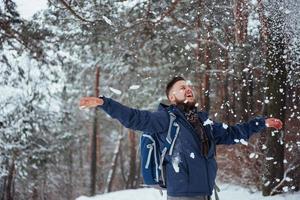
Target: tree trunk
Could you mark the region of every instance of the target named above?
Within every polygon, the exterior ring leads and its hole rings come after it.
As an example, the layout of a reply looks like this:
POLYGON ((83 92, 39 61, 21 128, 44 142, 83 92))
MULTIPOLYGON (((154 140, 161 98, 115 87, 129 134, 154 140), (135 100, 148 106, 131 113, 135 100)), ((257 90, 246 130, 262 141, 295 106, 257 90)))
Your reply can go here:
POLYGON ((4 175, 2 178, 1 176, 0 183, 0 200, 4 200, 5 191, 6 183, 6 178, 4 175))
MULTIPOLYGON (((123 188, 127 189, 128 187, 128 182, 127 178, 125 174, 124 164, 124 160, 123 151, 121 150, 118 157, 119 157, 120 171, 123 183, 123 188)), ((122 148, 122 147, 123 146, 119 147, 122 148)))
POLYGON ((41 189, 41 200, 45 200, 48 199, 47 196, 47 191, 46 193, 47 189, 47 185, 48 187, 47 181, 48 177, 47 179, 48 169, 46 168, 43 172, 43 177, 41 189))
MULTIPOLYGON (((198 0, 198 11, 196 15, 195 29, 196 35, 196 42, 197 46, 195 49, 196 67, 199 67, 200 72, 197 79, 199 82, 198 81, 199 90, 198 88, 199 94, 199 102, 202 107, 204 104, 203 88, 204 89, 202 85, 203 85, 202 82, 203 78, 202 77, 201 71, 205 71, 205 69, 202 69, 201 62, 201 52, 202 54, 201 45, 201 39, 202 35, 200 31, 201 25, 201 14, 200 10, 202 1, 200 0, 198 0)), ((197 69, 196 70, 197 72, 197 69)))
POLYGON ((116 169, 117 162, 117 158, 118 158, 120 152, 121 142, 123 138, 123 135, 121 134, 120 133, 117 144, 116 145, 114 153, 112 158, 111 167, 108 173, 107 181, 106 182, 106 186, 104 192, 107 193, 111 191, 112 189, 112 185, 116 169))
MULTIPOLYGON (((229 66, 229 50, 227 50, 226 52, 225 50, 224 61, 224 66, 223 70, 226 72, 225 75, 224 88, 223 86, 224 99, 223 103, 224 103, 225 116, 225 120, 228 124, 230 121, 230 112, 229 110, 230 106, 229 89, 229 76, 228 72, 229 66)), ((229 32, 228 27, 226 27, 225 32, 225 46, 228 47, 229 45, 229 41, 228 43, 229 37, 229 32)))
POLYGON ((267 21, 266 17, 264 13, 264 9, 263 0, 258 0, 258 8, 259 20, 261 25, 260 32, 261 43, 262 55, 265 56, 267 51, 267 21))
POLYGON ((134 130, 129 130, 129 136, 128 134, 129 139, 130 157, 129 175, 127 181, 128 179, 128 188, 134 188, 135 186, 134 181, 135 183, 136 167, 136 153, 137 155, 136 146, 136 134, 132 131, 134 130))
MULTIPOLYGON (((97 144, 96 142, 97 146, 96 148, 97 154, 97 168, 100 173, 102 170, 101 149, 101 137, 100 133, 98 134, 97 135, 97 144)), ((98 190, 101 191, 101 189, 103 186, 103 180, 99 180, 98 183, 98 190)), ((97 123, 98 124, 100 124, 98 120, 97 123)), ((99 177, 99 174, 98 175, 99 177)))
POLYGON ((68 157, 68 183, 67 183, 68 185, 67 198, 70 200, 74 199, 73 198, 73 144, 71 143, 69 148, 68 157))
MULTIPOLYGON (((267 97, 266 101, 267 105, 266 107, 268 116, 278 118, 285 122, 285 112, 284 114, 287 74, 285 66, 284 53, 284 45, 283 14, 280 8, 283 6, 283 2, 277 2, 270 1, 268 5, 269 10, 268 25, 268 39, 267 48, 268 46, 266 65, 266 69, 268 73, 267 78, 267 97)), ((269 129, 266 135, 266 144, 267 148, 265 152, 266 159, 263 166, 263 173, 262 187, 264 196, 269 196, 271 193, 276 194, 272 190, 280 183, 283 178, 284 172, 284 166, 283 162, 284 158, 284 134, 282 130, 280 132, 269 129)), ((280 187, 276 192, 280 192, 280 187)))
POLYGON ((237 0, 235 1, 234 10, 235 28, 235 38, 236 44, 243 44, 247 39, 247 34, 248 18, 249 14, 248 7, 248 0, 237 0))
MULTIPOLYGON (((82 180, 84 180, 84 176, 85 172, 84 165, 83 166, 84 160, 83 151, 81 150, 79 152, 79 170, 78 168, 79 172, 79 180, 81 180, 80 182, 80 186, 81 188, 85 187, 85 181, 82 180)), ((82 138, 79 138, 79 149, 81 149, 85 148, 83 146, 83 143, 82 138)))
MULTIPOLYGON (((90 175, 90 195, 93 196, 95 195, 96 186, 97 168, 97 134, 98 130, 97 115, 97 108, 95 108, 94 112, 93 131, 91 139, 91 152, 90 175)), ((100 72, 99 67, 96 67, 96 71, 95 90, 95 96, 98 97, 99 95, 99 82, 100 72)))
POLYGON ((5 187, 4 200, 12 200, 14 199, 13 194, 13 186, 15 171, 15 160, 14 155, 10 163, 8 162, 9 163, 8 174, 5 184, 5 187))
POLYGON ((239 85, 241 85, 240 104, 240 115, 243 121, 248 120, 249 115, 248 114, 248 96, 249 92, 248 73, 249 53, 250 49, 247 45, 247 29, 249 12, 248 11, 248 4, 247 0, 240 0, 235 2, 234 12, 235 24, 235 41, 236 47, 235 58, 235 62, 237 74, 239 74, 241 79, 239 85))
MULTIPOLYGON (((4 199, 5 197, 6 191, 7 177, 8 176, 1 176, 0 179, 0 200, 6 200, 4 199)), ((9 165, 8 158, 6 157, 4 157, 1 162, 2 167, 3 165, 3 170, 6 170, 9 165)))
POLYGON ((138 165, 136 172, 136 177, 135 188, 139 188, 140 187, 141 179, 141 166, 140 168, 141 164, 140 156, 137 162, 137 167, 138 165))
POLYGON ((211 61, 211 46, 210 42, 211 38, 211 25, 209 24, 205 27, 207 27, 207 41, 205 47, 205 59, 204 57, 206 68, 204 86, 204 104, 205 110, 208 114, 209 113, 210 107, 210 79, 211 61))

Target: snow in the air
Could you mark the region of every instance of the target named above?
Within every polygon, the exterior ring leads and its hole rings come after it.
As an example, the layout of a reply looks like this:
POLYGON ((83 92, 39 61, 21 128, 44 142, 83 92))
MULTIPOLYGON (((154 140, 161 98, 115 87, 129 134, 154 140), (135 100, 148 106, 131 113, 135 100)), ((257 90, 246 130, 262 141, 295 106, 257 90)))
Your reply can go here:
POLYGON ((140 88, 140 85, 131 85, 129 88, 129 90, 135 90, 140 88))
POLYGON ((240 139, 240 143, 247 146, 248 144, 248 142, 243 139, 240 139))
POLYGON ((255 153, 251 153, 249 156, 249 158, 254 158, 256 154, 255 153))
POLYGON ((114 93, 118 95, 121 95, 122 93, 123 92, 119 90, 111 87, 108 88, 114 93))
POLYGON ((102 16, 102 17, 107 24, 112 25, 113 25, 112 21, 108 18, 106 16, 102 16))
POLYGON ((190 155, 190 157, 194 159, 195 157, 195 153, 191 152, 190 155))
POLYGON ((205 120, 203 124, 204 126, 213 124, 213 121, 209 119, 206 120, 206 122, 205 120))
POLYGON ((222 125, 224 129, 227 129, 228 127, 228 125, 224 123, 222 125))

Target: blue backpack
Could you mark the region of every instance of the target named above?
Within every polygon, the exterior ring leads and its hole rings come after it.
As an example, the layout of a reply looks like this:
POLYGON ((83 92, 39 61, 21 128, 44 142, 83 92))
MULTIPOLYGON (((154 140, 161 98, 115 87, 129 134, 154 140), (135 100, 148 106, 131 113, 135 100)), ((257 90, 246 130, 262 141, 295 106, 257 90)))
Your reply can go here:
POLYGON ((159 140, 157 133, 152 133, 144 132, 141 137, 140 147, 141 153, 141 168, 143 179, 145 184, 151 186, 159 186, 163 188, 167 187, 166 185, 164 171, 164 159, 166 154, 172 155, 175 142, 177 138, 180 128, 176 120, 176 115, 169 110, 168 111, 170 117, 170 121, 168 131, 166 138, 162 141, 159 140))

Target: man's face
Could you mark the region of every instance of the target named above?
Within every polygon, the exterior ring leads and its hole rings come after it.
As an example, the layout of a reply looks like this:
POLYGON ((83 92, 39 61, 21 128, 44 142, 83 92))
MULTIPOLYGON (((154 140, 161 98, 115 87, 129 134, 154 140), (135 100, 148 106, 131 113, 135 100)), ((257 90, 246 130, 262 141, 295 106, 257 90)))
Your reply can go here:
POLYGON ((173 86, 169 93, 169 99, 172 104, 176 104, 184 102, 185 103, 193 103, 195 102, 195 98, 193 92, 191 88, 186 82, 187 81, 182 80, 181 81, 177 81, 173 86))

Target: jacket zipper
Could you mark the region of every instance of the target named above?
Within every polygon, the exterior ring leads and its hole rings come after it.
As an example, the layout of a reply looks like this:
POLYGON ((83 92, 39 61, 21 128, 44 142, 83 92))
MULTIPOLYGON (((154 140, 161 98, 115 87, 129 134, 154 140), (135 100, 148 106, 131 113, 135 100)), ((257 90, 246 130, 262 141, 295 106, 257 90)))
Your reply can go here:
POLYGON ((209 190, 209 192, 212 191, 210 187, 209 180, 209 175, 208 168, 207 164, 208 160, 209 159, 205 158, 205 162, 207 174, 207 183, 209 190))
MULTIPOLYGON (((208 163, 208 158, 207 156, 203 156, 205 160, 206 171, 207 173, 206 172, 207 176, 207 184, 209 189, 208 193, 209 191, 210 193, 211 189, 209 182, 209 177, 208 166, 207 161, 208 163)), ((196 134, 196 130, 194 128, 187 120, 179 110, 179 113, 183 119, 188 125, 191 130, 196 134)), ((205 127, 203 125, 204 130, 202 131, 205 131, 205 127)), ((201 143, 201 139, 199 137, 199 139, 201 143)), ((200 150, 201 152, 201 147, 200 150)), ((212 139, 213 141, 213 138, 212 139)))
MULTIPOLYGON (((192 130, 192 131, 196 137, 199 141, 199 144, 201 144, 201 142, 202 142, 197 133, 194 127, 190 124, 186 118, 181 112, 182 111, 178 111, 178 113, 182 116, 180 117, 181 121, 183 118, 183 121, 187 124, 189 129, 192 130)), ((200 152, 202 152, 202 145, 199 146, 200 152)), ((207 157, 203 155, 204 159, 205 158, 207 157)), ((204 129, 203 131, 205 131, 204 129)))

